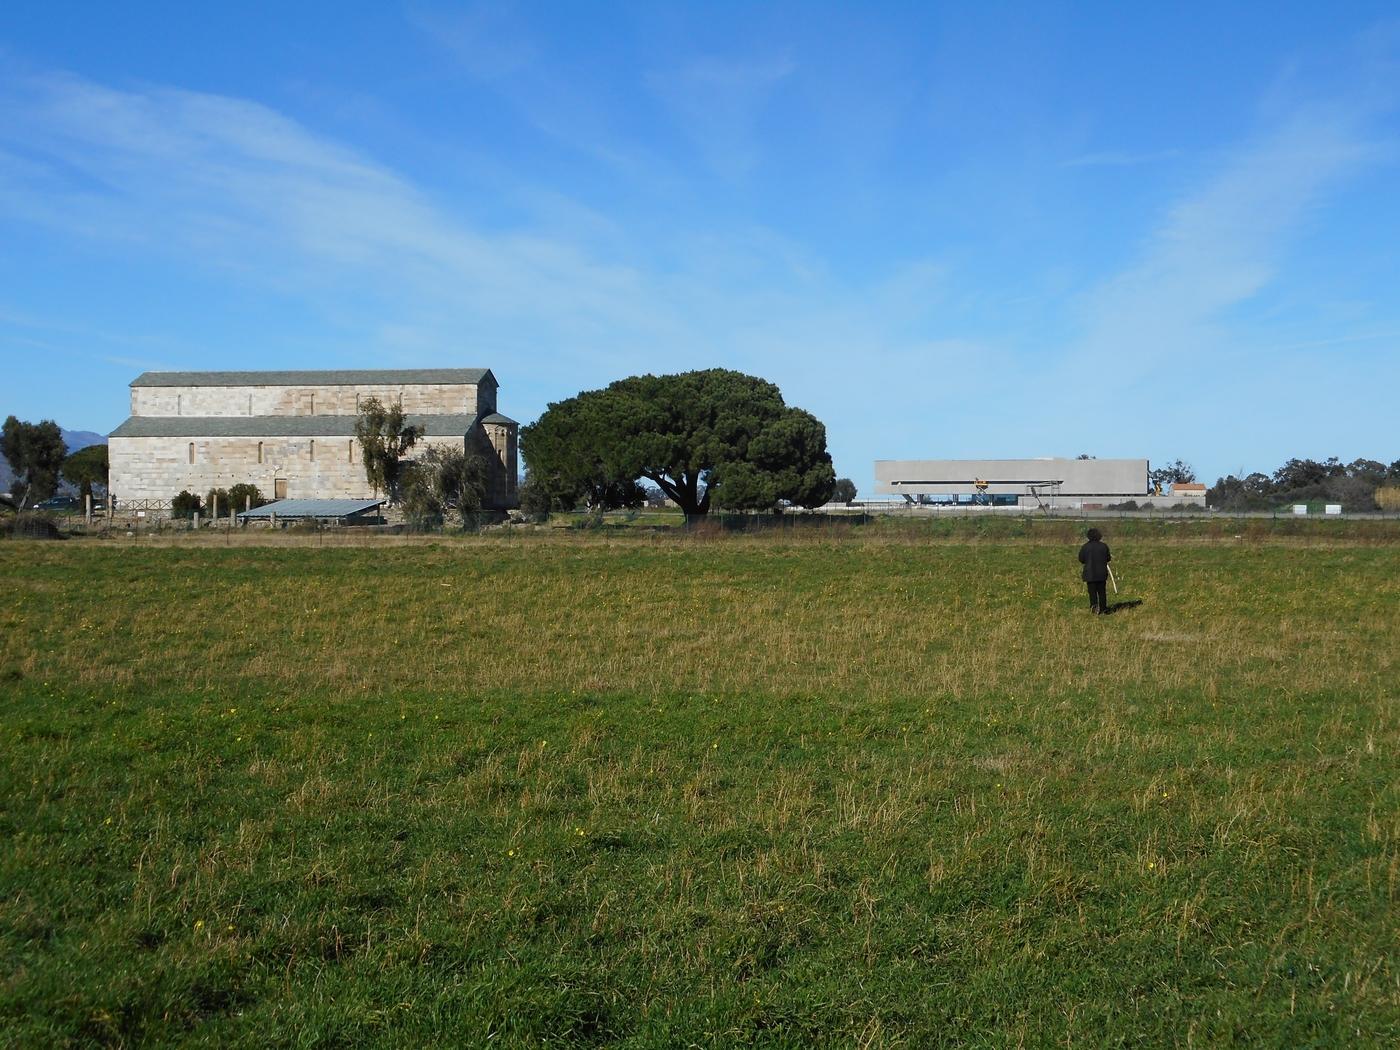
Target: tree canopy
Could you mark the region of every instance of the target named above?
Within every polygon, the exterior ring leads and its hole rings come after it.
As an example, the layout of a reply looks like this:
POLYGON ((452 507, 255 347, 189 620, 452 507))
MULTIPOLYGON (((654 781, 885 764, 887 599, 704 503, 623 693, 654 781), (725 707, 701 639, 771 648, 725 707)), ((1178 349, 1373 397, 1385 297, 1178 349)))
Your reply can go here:
POLYGON ((785 502, 811 508, 829 501, 836 483, 823 424, 808 412, 786 405, 778 388, 766 380, 721 368, 671 375, 630 377, 551 405, 537 422, 523 429, 520 443, 534 482, 548 492, 554 507, 572 506, 582 499, 591 507, 634 506, 645 498, 637 479, 650 480, 689 516, 703 515, 713 507, 765 511, 785 502))
POLYGON ((35 423, 21 421, 12 415, 6 419, 0 432, 0 452, 9 463, 15 475, 16 487, 23 486, 18 504, 22 508, 31 500, 38 501, 52 496, 57 489, 59 476, 66 454, 66 448, 59 425, 50 419, 35 423))

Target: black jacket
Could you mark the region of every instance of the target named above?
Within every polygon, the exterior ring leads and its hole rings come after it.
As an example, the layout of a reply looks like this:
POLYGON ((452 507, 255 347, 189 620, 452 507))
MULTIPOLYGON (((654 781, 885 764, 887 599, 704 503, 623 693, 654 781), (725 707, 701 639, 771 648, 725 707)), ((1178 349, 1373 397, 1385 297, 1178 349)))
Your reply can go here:
POLYGON ((1082 579, 1087 582, 1105 582, 1108 577, 1108 564, 1111 560, 1110 548, 1101 541, 1088 541, 1079 549, 1079 561, 1083 564, 1082 579))

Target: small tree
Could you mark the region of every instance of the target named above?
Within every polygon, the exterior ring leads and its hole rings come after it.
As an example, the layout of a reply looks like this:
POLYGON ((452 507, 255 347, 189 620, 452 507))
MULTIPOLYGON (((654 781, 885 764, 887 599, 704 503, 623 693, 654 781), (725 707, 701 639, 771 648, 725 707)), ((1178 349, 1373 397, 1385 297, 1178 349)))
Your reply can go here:
POLYGON ((60 428, 53 420, 45 420, 35 424, 21 421, 12 415, 6 419, 0 432, 0 450, 14 472, 17 483, 24 485, 18 506, 21 510, 31 499, 38 501, 50 497, 57 489, 59 474, 65 458, 66 450, 60 428))
POLYGON ((1178 459, 1173 462, 1162 467, 1149 471, 1149 481, 1155 491, 1166 485, 1196 482, 1196 476, 1192 467, 1182 460, 1178 459))
POLYGON ((221 517, 226 517, 232 505, 229 492, 222 488, 210 489, 204 496, 203 506, 211 516, 217 512, 221 517))
POLYGON ((478 453, 461 448, 431 448, 425 457, 425 465, 433 470, 433 492, 445 512, 455 511, 460 518, 464 528, 482 509, 489 483, 488 467, 485 458, 478 453))
POLYGON ((179 519, 189 519, 202 510, 202 504, 199 496, 187 490, 183 490, 174 497, 172 504, 172 517, 179 519))
POLYGON ((857 499, 857 488, 850 478, 838 478, 835 483, 835 488, 832 497, 833 501, 849 504, 857 499))
POLYGON ((62 462, 61 471, 63 479, 79 488, 80 496, 84 498, 92 497, 95 485, 105 491, 108 485, 109 464, 107 444, 89 446, 72 453, 62 462))
POLYGON ((356 440, 360 443, 367 480, 376 494, 384 493, 390 503, 398 502, 404 457, 423 434, 423 428, 407 423, 401 404, 397 403, 386 408, 377 398, 370 398, 362 403, 355 427, 356 440))
POLYGON ((230 505, 235 511, 240 513, 247 509, 257 508, 264 505, 267 501, 256 485, 249 483, 237 483, 228 490, 228 498, 230 505))
POLYGON ((402 477, 403 509, 413 523, 422 526, 442 521, 451 513, 458 514, 465 529, 482 507, 488 484, 488 470, 486 462, 481 455, 458 448, 431 447, 420 460, 404 465, 402 477))

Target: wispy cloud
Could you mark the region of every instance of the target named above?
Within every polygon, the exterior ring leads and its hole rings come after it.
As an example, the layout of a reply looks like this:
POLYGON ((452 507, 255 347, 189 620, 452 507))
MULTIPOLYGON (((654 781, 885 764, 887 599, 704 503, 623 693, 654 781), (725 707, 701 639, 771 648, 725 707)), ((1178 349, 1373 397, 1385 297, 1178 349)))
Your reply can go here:
POLYGON ((648 79, 654 91, 667 104, 686 133, 693 140, 711 169, 726 178, 737 178, 749 172, 761 157, 761 140, 757 129, 763 109, 778 86, 798 69, 795 62, 784 54, 743 59, 702 57, 676 69, 653 73, 648 79))
POLYGON ((123 92, 67 75, 28 77, 0 95, 0 209, 23 221, 43 223, 75 236, 121 241, 144 252, 162 254, 238 272, 244 279, 290 290, 351 285, 382 302, 398 300, 420 305, 425 299, 493 316, 526 313, 547 299, 558 316, 594 317, 634 327, 644 321, 635 306, 638 276, 626 266, 601 262, 572 245, 528 229, 487 235, 446 212, 398 174, 254 102, 163 88, 123 92))
POLYGON ((1124 380, 1139 378, 1163 363, 1210 351, 1219 345, 1228 312, 1263 291, 1284 263, 1290 243, 1334 186, 1375 155, 1364 134, 1364 111, 1320 107, 1297 113, 1280 126, 1230 155, 1207 181, 1171 206, 1157 230, 1148 238, 1137 261, 1093 290, 1084 303, 1085 335, 1070 363, 1092 358, 1109 361, 1124 380))

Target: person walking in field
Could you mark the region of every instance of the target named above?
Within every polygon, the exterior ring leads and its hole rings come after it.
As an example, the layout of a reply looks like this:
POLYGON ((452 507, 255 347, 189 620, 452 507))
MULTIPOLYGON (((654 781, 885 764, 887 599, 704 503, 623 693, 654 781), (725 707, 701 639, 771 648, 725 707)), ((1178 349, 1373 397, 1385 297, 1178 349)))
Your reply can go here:
POLYGON ((1106 589, 1111 558, 1109 547, 1103 542, 1100 530, 1096 528, 1090 528, 1087 533, 1087 542, 1079 549, 1079 561, 1083 564, 1082 577, 1087 586, 1092 614, 1103 614, 1108 612, 1106 589))

